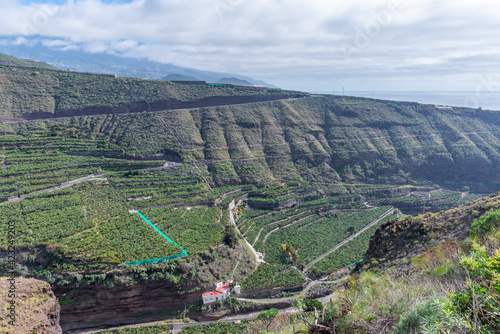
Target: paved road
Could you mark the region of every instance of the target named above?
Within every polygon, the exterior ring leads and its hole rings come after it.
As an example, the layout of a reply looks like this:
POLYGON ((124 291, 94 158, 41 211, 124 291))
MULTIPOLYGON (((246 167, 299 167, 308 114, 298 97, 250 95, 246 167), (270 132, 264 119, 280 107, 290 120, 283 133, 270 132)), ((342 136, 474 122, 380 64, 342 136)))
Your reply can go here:
MULTIPOLYGON (((92 174, 88 176, 73 180, 62 183, 58 186, 53 187, 37 191, 31 193, 18 196, 9 197, 7 201, 0 204, 0 205, 4 205, 8 203, 15 202, 19 202, 25 199, 31 195, 35 195, 43 193, 46 193, 73 186, 78 183, 95 180, 103 179, 103 177, 108 175, 127 172, 126 170, 124 171, 110 172, 98 174, 96 175, 92 174)), ((142 169, 137 169, 131 170, 129 171, 159 170, 167 168, 182 166, 182 163, 172 162, 168 162, 162 166, 158 167, 154 167, 142 169)))
POLYGON ((382 219, 388 215, 393 213, 394 211, 394 207, 389 208, 386 212, 356 233, 347 238, 317 258, 307 264, 304 268, 304 272, 306 272, 313 265, 324 258, 325 257, 335 251, 339 248, 344 245, 348 242, 355 238, 368 229, 379 222, 382 219))

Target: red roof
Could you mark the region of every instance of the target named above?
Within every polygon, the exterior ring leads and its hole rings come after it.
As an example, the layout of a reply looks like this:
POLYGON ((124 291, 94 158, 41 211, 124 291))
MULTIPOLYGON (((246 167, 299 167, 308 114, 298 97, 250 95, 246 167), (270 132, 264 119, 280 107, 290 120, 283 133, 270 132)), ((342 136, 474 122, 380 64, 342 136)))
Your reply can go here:
POLYGON ((211 292, 210 292, 203 294, 203 297, 214 296, 220 295, 224 293, 223 292, 217 291, 213 291, 211 292))
POLYGON ((229 287, 230 286, 226 283, 218 288, 214 291, 206 293, 202 295, 204 297, 215 296, 223 294, 229 287))
POLYGON ((227 283, 223 285, 216 289, 216 291, 225 292, 229 287, 227 283))

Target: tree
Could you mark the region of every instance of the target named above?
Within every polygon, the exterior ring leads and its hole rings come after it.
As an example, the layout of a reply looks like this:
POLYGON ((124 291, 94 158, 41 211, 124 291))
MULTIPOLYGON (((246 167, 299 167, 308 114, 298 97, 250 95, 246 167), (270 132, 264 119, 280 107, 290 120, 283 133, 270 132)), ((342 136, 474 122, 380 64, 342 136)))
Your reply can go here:
POLYGON ((230 247, 232 248, 236 246, 238 242, 238 235, 236 230, 233 225, 227 225, 225 229, 224 243, 230 247))
POLYGON ((272 308, 271 309, 264 311, 260 312, 257 317, 258 320, 267 321, 268 321, 268 323, 266 327, 266 330, 267 332, 271 323, 276 317, 279 313, 278 309, 272 308))
POLYGON ((305 301, 305 306, 304 310, 307 311, 314 311, 315 307, 317 310, 321 310, 323 309, 323 305, 319 300, 315 299, 309 299, 305 301))

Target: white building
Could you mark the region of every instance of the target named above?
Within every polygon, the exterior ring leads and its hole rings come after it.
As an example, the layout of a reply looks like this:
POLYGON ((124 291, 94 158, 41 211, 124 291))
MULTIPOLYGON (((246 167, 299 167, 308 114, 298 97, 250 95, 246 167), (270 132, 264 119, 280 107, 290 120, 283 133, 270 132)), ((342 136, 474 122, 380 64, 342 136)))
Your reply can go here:
POLYGON ((202 296, 203 303, 204 305, 213 303, 227 299, 229 295, 229 285, 233 282, 232 280, 228 280, 224 285, 223 282, 219 282, 215 284, 215 290, 210 292, 204 293, 202 296))

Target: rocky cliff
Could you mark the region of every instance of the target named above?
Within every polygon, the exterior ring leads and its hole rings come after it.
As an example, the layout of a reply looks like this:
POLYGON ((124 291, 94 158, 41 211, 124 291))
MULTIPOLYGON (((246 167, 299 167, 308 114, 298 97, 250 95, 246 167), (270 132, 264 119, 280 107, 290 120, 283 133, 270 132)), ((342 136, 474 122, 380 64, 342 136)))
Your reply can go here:
POLYGON ((400 270, 410 263, 411 258, 422 253, 428 248, 444 242, 458 242, 467 239, 472 222, 488 211, 500 209, 500 193, 482 198, 470 204, 437 213, 429 213, 415 217, 409 216, 395 220, 391 220, 381 225, 372 237, 363 263, 356 269, 365 268, 380 269, 389 268, 400 270))
POLYGON ((188 318, 203 318, 202 314, 192 309, 200 300, 201 292, 205 290, 193 282, 179 286, 162 281, 139 284, 127 284, 110 287, 103 285, 82 286, 73 289, 65 288, 55 288, 55 293, 63 299, 61 313, 62 320, 61 325, 65 333, 78 333, 84 330, 106 328, 129 324, 163 320, 167 318, 174 318, 186 310, 188 318))
POLYGON ((56 298, 50 287, 47 283, 38 280, 21 278, 17 277, 13 281, 3 276, 0 280, 0 308, 2 312, 0 316, 1 323, 0 331, 3 333, 13 333, 17 334, 26 333, 49 334, 61 334, 62 330, 59 325, 60 313, 59 315, 60 307, 56 298), (8 313, 3 312, 7 309, 8 313))

